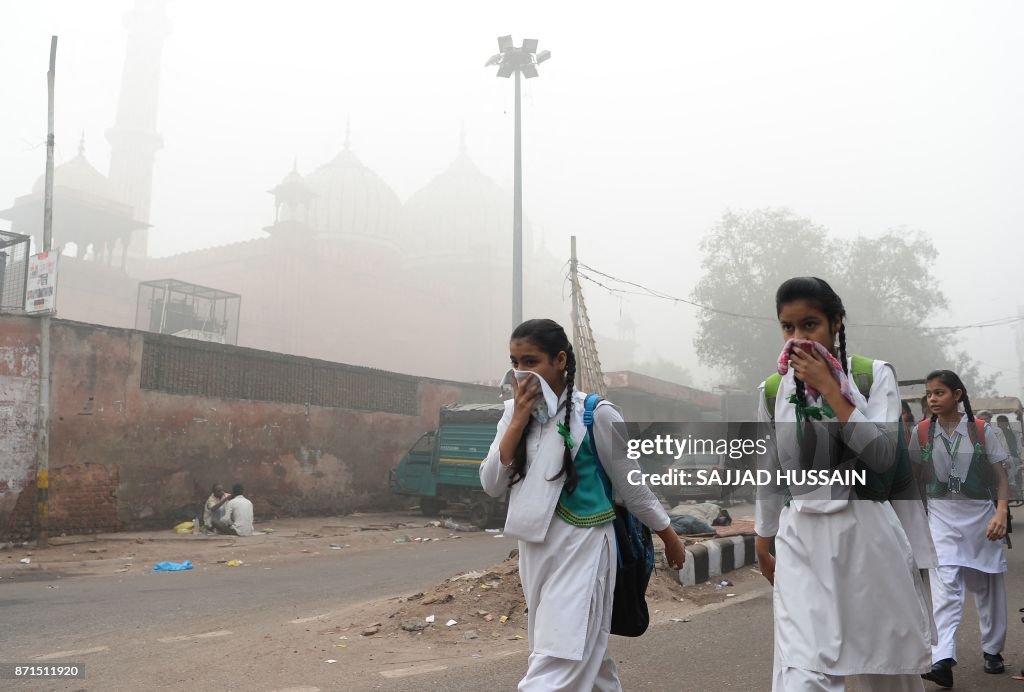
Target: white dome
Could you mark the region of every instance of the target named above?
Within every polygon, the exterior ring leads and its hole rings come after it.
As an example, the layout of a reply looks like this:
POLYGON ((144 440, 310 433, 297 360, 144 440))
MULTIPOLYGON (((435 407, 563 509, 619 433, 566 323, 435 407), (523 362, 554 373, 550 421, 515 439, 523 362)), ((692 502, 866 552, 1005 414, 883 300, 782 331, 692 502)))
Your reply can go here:
POLYGON ((309 224, 318 235, 360 235, 395 243, 399 241, 402 225, 402 205, 397 195, 380 176, 360 162, 350 149, 345 148, 332 161, 323 165, 306 177, 305 183, 315 196, 310 202, 309 224))
MULTIPOLYGON (((487 177, 463 151, 449 167, 411 197, 406 204, 408 258, 413 260, 442 257, 468 260, 502 266, 512 264, 512 194, 487 177)), ((529 233, 524 221, 524 254, 530 253, 529 233)))
MULTIPOLYGON (((84 143, 80 143, 77 156, 55 168, 54 173, 54 189, 67 190, 87 197, 100 198, 106 201, 119 201, 114 187, 106 177, 91 165, 84 155, 84 143)), ((33 193, 42 193, 45 186, 45 175, 39 177, 33 186, 33 193)))

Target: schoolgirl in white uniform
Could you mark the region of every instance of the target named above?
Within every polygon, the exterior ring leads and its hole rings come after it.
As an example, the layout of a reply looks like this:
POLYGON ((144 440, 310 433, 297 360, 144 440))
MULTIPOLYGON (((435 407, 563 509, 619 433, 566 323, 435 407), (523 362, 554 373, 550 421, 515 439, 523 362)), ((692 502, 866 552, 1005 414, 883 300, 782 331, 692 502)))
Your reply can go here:
POLYGON ((938 555, 938 565, 929 575, 938 640, 932 651, 933 665, 926 678, 944 687, 953 687, 952 667, 957 664, 956 635, 962 616, 966 591, 973 592, 978 610, 985 672, 999 674, 1005 670, 1001 654, 1007 633, 1007 603, 1004 576, 1007 566, 1004 548, 1007 525, 1008 481, 1002 462, 1009 456, 989 424, 984 423, 983 446, 964 383, 955 372, 938 369, 927 376, 926 390, 931 416, 920 423, 911 441, 910 450, 912 461, 924 464, 924 473, 933 475, 928 489, 928 512, 929 524, 938 555), (921 442, 922 433, 927 441, 923 449, 921 442), (959 412, 959 404, 963 404, 964 414, 959 412))
POLYGON ((596 458, 627 508, 663 539, 668 565, 681 569, 686 553, 658 499, 645 485, 631 485, 626 478, 638 465, 626 458, 620 411, 609 402, 601 402, 594 413, 595 458, 582 417, 586 395, 574 391, 576 360, 563 328, 551 320, 530 320, 517 327, 511 336, 510 356, 513 369, 537 374, 516 387, 515 399, 507 401, 493 444, 479 471, 484 491, 496 498, 511 490, 504 534, 519 539, 519 566, 528 612, 529 666, 518 690, 534 692, 581 692, 622 690, 616 665, 607 652, 617 563, 616 542, 612 526, 614 507, 599 477, 596 458), (557 403, 557 414, 548 419, 543 405, 535 412, 547 388, 557 403))
MULTIPOLYGON (((807 494, 795 494, 789 503, 778 489, 759 487, 755 523, 757 558, 763 575, 774 584, 775 658, 773 692, 830 692, 844 690, 846 676, 856 676, 861 690, 922 691, 921 673, 927 671, 932 627, 918 567, 934 566, 934 556, 920 500, 876 501, 858 497, 857 490, 825 486, 807 494), (776 556, 770 554, 770 538, 775 538, 776 556)), ((851 455, 879 473, 891 468, 896 459, 901 409, 895 373, 888 363, 874 360, 868 400, 852 388, 853 403, 843 396, 833 371, 820 354, 795 349, 774 401, 774 411, 770 411, 762 383, 758 420, 775 428, 764 468, 792 470, 801 468, 801 455, 813 454, 814 461, 828 460, 831 446, 829 431, 812 418, 820 412, 822 422, 840 426, 842 442, 851 455), (814 400, 806 396, 808 387, 821 393, 814 400), (800 449, 814 438, 817 446, 800 449)), ((777 313, 784 339, 813 339, 835 355, 848 374, 852 367, 846 353, 845 310, 840 299, 826 282, 815 277, 800 277, 783 282, 776 294, 777 313)))

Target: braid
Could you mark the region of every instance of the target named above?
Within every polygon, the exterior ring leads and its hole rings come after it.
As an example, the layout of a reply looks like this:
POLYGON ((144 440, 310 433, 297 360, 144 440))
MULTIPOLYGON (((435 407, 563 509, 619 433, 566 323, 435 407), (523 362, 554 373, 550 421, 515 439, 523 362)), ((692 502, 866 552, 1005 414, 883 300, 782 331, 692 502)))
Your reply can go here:
POLYGON ((961 401, 962 402, 969 421, 973 423, 975 419, 970 402, 969 398, 967 394, 966 390, 962 390, 961 401))
MULTIPOLYGON (((567 363, 565 374, 566 386, 565 392, 566 398, 564 424, 567 429, 571 427, 571 420, 573 409, 573 397, 576 369, 576 359, 571 344, 566 347, 567 363)), ((550 480, 555 480, 565 474, 565 480, 564 488, 570 496, 575 490, 578 480, 571 449, 566 443, 564 450, 562 468, 558 474, 550 480)))
POLYGON ((796 389, 796 394, 798 402, 800 406, 806 406, 807 404, 805 384, 800 379, 794 378, 796 389))
POLYGON ((839 359, 845 374, 849 376, 848 361, 846 347, 846 332, 845 323, 842 323, 838 332, 839 342, 839 353, 840 357, 839 359))

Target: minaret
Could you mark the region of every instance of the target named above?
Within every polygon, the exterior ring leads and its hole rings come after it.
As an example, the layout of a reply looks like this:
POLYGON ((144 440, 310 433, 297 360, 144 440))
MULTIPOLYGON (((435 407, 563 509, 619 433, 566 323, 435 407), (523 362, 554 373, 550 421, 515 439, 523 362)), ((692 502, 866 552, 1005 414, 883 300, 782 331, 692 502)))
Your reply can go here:
MULTIPOLYGON (((134 9, 124 15, 124 24, 128 34, 126 53, 115 125, 106 134, 111 146, 109 179, 123 202, 133 207, 135 220, 145 223, 149 222, 155 152, 162 147, 162 138, 156 131, 162 50, 165 37, 169 34, 170 26, 165 13, 165 0, 135 0, 134 9)), ((148 228, 133 233, 128 252, 129 261, 135 263, 147 256, 148 228)))

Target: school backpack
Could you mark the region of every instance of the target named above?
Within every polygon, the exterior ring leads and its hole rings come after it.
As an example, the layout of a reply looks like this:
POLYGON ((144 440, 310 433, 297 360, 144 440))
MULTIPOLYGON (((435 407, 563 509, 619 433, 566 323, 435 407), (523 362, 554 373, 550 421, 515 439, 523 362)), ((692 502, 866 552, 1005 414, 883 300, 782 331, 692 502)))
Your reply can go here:
MULTIPOLYGON (((855 469, 864 472, 865 483, 855 486, 859 497, 879 502, 886 501, 904 491, 914 483, 914 477, 908 450, 902 434, 897 436, 896 462, 884 472, 876 472, 858 459, 855 469)), ((852 354, 850 376, 858 390, 865 399, 869 399, 873 380, 874 359, 852 354)), ((776 402, 783 376, 777 372, 766 378, 764 385, 764 395, 766 406, 773 423, 776 402)))
MULTIPOLYGON (((615 505, 615 518, 613 524, 617 548, 617 567, 610 632, 616 635, 634 637, 642 635, 649 626, 650 618, 645 595, 654 567, 654 548, 651 530, 623 506, 615 505)), ((611 483, 600 461, 593 429, 594 411, 602 399, 598 394, 589 394, 585 401, 583 418, 603 482, 613 504, 614 498, 611 483)))

